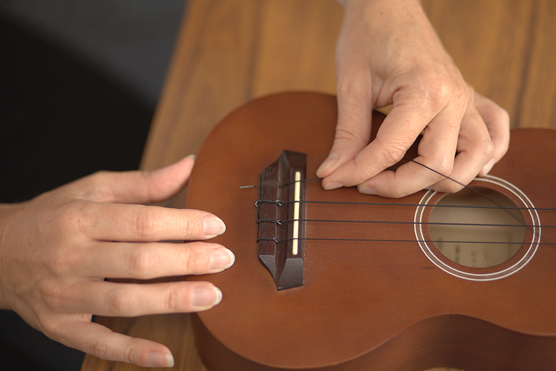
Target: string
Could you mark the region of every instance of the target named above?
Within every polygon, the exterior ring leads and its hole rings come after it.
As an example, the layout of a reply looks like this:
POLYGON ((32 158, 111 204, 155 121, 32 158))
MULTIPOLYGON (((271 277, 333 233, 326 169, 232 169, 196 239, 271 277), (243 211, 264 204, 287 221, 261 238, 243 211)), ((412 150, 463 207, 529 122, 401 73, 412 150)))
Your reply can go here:
MULTIPOLYGON (((280 206, 291 204, 295 202, 313 204, 327 204, 350 205, 377 206, 392 206, 415 207, 427 207, 450 208, 495 209, 517 210, 548 211, 556 211, 556 208, 531 207, 509 206, 501 206, 487 196, 470 186, 465 186, 465 187, 497 205, 498 206, 476 205, 460 205, 438 204, 405 203, 371 202, 359 202, 337 201, 310 201, 306 200, 294 201, 270 200, 257 200, 256 203, 257 208, 260 203, 274 203, 280 206)), ((286 183, 278 188, 283 188, 291 184, 321 180, 321 178, 310 178, 286 183)), ((248 186, 242 186, 239 188, 260 188, 255 185, 250 185, 248 186)), ((458 181, 454 180, 456 183, 460 184, 458 181)), ((446 176, 448 179, 452 179, 446 176)))
MULTIPOLYGON (((319 241, 342 241, 365 242, 392 242, 413 243, 417 242, 432 243, 447 243, 466 244, 464 243, 473 244, 502 244, 506 245, 510 244, 519 245, 523 245, 525 242, 520 242, 504 241, 500 242, 494 241, 467 241, 435 240, 423 240, 411 239, 407 240, 403 239, 368 239, 346 238, 348 239, 340 238, 310 238, 304 237, 302 238, 297 238, 298 240, 319 241)), ((291 241, 293 240, 293 238, 283 239, 282 240, 275 238, 258 238, 256 242, 263 241, 272 241, 278 244, 279 243, 291 241)), ((556 245, 556 243, 546 242, 538 242, 535 244, 544 245, 556 245)))
MULTIPOLYGON (((331 204, 346 205, 381 206, 393 206, 416 207, 433 207, 456 208, 468 208, 491 209, 501 209, 497 206, 475 205, 456 205, 434 204, 408 203, 391 203, 369 202, 357 202, 335 201, 314 201, 303 200, 299 201, 278 201, 283 205, 294 203, 294 202, 316 204, 331 204)), ((509 210, 526 210, 549 211, 555 211, 556 208, 537 208, 513 206, 502 207, 509 210)), ((260 203, 277 203, 278 200, 256 200, 260 203)))
MULTIPOLYGON (((428 222, 386 221, 344 220, 295 219, 289 220, 281 220, 259 219, 257 223, 264 222, 275 223, 279 225, 296 221, 313 222, 348 223, 391 224, 429 225, 450 226, 497 227, 515 227, 536 228, 540 225, 529 225, 510 212, 510 210, 514 210, 556 211, 556 208, 545 208, 510 206, 504 206, 478 190, 441 173, 415 160, 404 157, 403 159, 421 166, 477 194, 496 206, 476 205, 463 205, 427 204, 358 202, 332 201, 310 201, 304 200, 292 201, 270 200, 257 200, 254 206, 258 207, 262 203, 269 203, 281 206, 294 203, 352 205, 394 206, 417 207, 442 207, 461 208, 494 209, 502 210, 508 214, 520 224, 499 224, 465 223, 428 222)), ((421 240, 356 239, 330 238, 307 238, 303 237, 295 239, 301 240, 342 241, 379 242, 409 242, 413 243, 418 242, 430 243, 483 244, 518 244, 522 246, 523 242, 513 242, 505 241, 501 242, 491 241, 447 241, 421 240)), ((309 179, 296 180, 283 184, 277 188, 283 188, 296 183, 315 181, 321 178, 313 178, 309 179)), ((293 238, 281 240, 274 238, 260 238, 256 241, 273 241, 277 243, 294 240, 293 238)), ((538 244, 547 245, 556 245, 556 243, 539 241, 538 244)), ((556 226, 542 226, 546 228, 556 228, 556 226)), ((260 188, 256 186, 247 186, 239 188, 255 187, 260 188)))
MULTIPOLYGON (((483 197, 496 205, 501 207, 501 209, 522 225, 525 226, 524 222, 518 219, 518 217, 513 214, 509 212, 508 208, 503 207, 498 203, 494 200, 480 192, 476 189, 467 185, 461 183, 456 180, 437 171, 431 168, 412 159, 407 159, 409 158, 404 157, 405 160, 413 162, 424 167, 429 170, 446 178, 460 185, 463 185, 463 187, 472 191, 483 197)), ((541 240, 538 244, 549 245, 556 245, 555 243, 546 243, 541 240)))
MULTIPOLYGON (((460 208, 483 209, 499 209, 501 208, 509 210, 556 211, 556 208, 549 208, 537 207, 533 208, 529 207, 511 206, 498 206, 476 205, 461 205, 439 204, 406 203, 371 202, 359 202, 337 201, 311 201, 307 200, 293 201, 269 200, 258 200, 254 203, 256 207, 263 203, 277 204, 280 206, 291 204, 296 202, 300 203, 315 204, 326 204, 349 205, 376 206, 392 206, 415 207, 427 207, 450 208, 460 208)), ((303 180, 297 182, 318 180, 319 178, 303 180)), ((242 188, 254 187, 259 188, 256 186, 243 186, 242 188)), ((285 183, 288 184, 292 184, 296 182, 285 183)))
POLYGON ((409 158, 403 157, 404 160, 410 161, 423 167, 433 172, 442 176, 447 179, 452 181, 459 185, 464 187, 464 188, 472 191, 499 207, 519 223, 525 224, 520 220, 516 216, 509 212, 507 208, 504 207, 494 200, 476 189, 460 182, 455 179, 445 175, 419 162, 409 158))
MULTIPOLYGON (((394 224, 427 225, 449 226, 492 227, 522 227, 531 228, 540 227, 539 225, 519 224, 495 224, 473 223, 463 223, 441 222, 419 222, 397 221, 351 220, 331 220, 325 219, 321 220, 317 219, 298 219, 284 220, 262 219, 258 219, 257 223, 265 222, 268 223, 274 223, 280 225, 296 221, 305 222, 319 222, 342 223, 357 223, 380 224, 394 224)), ((542 228, 556 228, 556 225, 543 225, 542 228)))

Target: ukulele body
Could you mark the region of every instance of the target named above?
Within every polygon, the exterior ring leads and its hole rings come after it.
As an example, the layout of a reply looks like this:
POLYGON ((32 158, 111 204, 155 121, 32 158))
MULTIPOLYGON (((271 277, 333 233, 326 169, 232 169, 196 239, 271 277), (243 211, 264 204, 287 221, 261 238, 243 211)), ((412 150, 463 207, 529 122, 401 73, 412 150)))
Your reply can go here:
MULTIPOLYGON (((310 93, 288 93, 270 96, 251 102, 232 113, 215 128, 201 149, 189 185, 187 207, 209 211, 223 219, 227 226, 227 232, 214 240, 234 251, 236 261, 233 267, 221 273, 187 278, 212 282, 223 291, 223 300, 218 306, 193 316, 197 347, 208 371, 325 370, 417 370, 445 366, 476 370, 556 370, 556 244, 556 228, 528 228, 523 246, 508 261, 490 268, 465 268, 437 253, 433 262, 416 240, 414 221, 417 207, 422 200, 425 191, 397 200, 359 194, 355 188, 324 191, 319 181, 306 182, 306 200, 371 203, 393 203, 397 205, 306 204, 305 219, 399 220, 406 224, 306 223, 305 230, 303 286, 279 291, 272 277, 259 260, 257 238, 257 211, 258 189, 239 187, 259 184, 259 174, 286 150, 307 154, 306 175, 310 179, 327 156, 333 140, 337 114, 335 97, 310 93), (442 264, 464 274, 463 278, 440 268, 442 264), (347 239, 347 241, 313 240, 309 238, 347 239), (500 272, 510 272, 500 278, 500 272), (353 241, 354 236, 364 241, 353 241)), ((556 167, 549 164, 556 156, 556 131, 540 129, 521 129, 513 132, 509 152, 490 174, 510 182, 524 193, 536 208, 556 208, 554 190, 556 167)), ((556 212, 538 210, 541 225, 556 226, 556 212)), ((520 198, 497 184, 481 183, 481 187, 492 187, 520 206, 520 198)), ((373 113, 373 132, 384 116, 373 113)), ((522 213, 526 224, 535 223, 524 209, 522 213)), ((432 208, 427 208, 422 217, 426 221, 432 208)), ((423 226, 424 237, 429 239, 428 228, 423 226)), ((436 202, 442 195, 435 195, 430 202, 436 202)))

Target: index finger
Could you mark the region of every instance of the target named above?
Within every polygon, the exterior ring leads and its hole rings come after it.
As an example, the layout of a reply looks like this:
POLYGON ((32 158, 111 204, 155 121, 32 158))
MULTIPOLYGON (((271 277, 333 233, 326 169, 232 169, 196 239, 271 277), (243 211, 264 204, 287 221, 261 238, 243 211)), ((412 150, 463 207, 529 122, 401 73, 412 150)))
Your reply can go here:
POLYGON ((400 161, 421 132, 440 110, 428 108, 427 102, 423 98, 411 99, 411 93, 397 99, 392 110, 387 116, 378 131, 375 139, 356 155, 354 159, 346 162, 323 180, 322 184, 325 189, 333 189, 339 186, 354 186, 360 184, 400 161))
POLYGON ((221 219, 208 212, 190 209, 176 209, 152 206, 117 204, 86 202, 81 206, 81 216, 78 222, 82 233, 89 238, 97 240, 128 242, 151 242, 167 240, 202 240, 212 238, 225 232, 225 224, 221 219))

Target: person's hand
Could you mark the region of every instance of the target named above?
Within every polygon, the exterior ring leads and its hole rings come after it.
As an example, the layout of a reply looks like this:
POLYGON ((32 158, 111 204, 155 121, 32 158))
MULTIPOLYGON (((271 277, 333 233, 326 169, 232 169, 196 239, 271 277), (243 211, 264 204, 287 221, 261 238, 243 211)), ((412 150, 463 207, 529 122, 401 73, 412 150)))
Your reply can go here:
POLYGON ((140 284, 108 282, 105 278, 149 279, 163 277, 220 272, 234 263, 234 255, 221 245, 198 241, 212 238, 225 232, 225 225, 219 218, 205 211, 172 209, 134 204, 158 201, 171 197, 185 185, 193 166, 194 158, 187 158, 171 166, 151 172, 134 172, 120 173, 102 172, 91 175, 18 205, 6 205, 0 209, 0 308, 13 310, 30 324, 58 342, 104 359, 122 361, 148 367, 172 366, 174 361, 169 349, 161 344, 116 333, 91 321, 92 314, 107 316, 137 316, 150 314, 188 312, 206 310, 219 303, 223 294, 209 282, 175 282, 140 284), (157 241, 189 240, 198 242, 166 243, 157 241))
POLYGON ((448 176, 463 184, 469 183, 477 174, 486 175, 497 161, 506 153, 509 142, 509 116, 505 111, 491 101, 475 93, 465 82, 449 55, 445 51, 417 0, 337 0, 344 7, 344 18, 336 50, 336 69, 338 89, 338 120, 335 139, 330 154, 317 171, 325 190, 357 185, 360 192, 392 197, 401 197, 428 187, 440 191, 454 192, 461 189, 461 185, 444 177, 448 176), (371 110, 389 105, 393 107, 378 131, 376 138, 370 143, 371 110), (419 145, 416 161, 438 172, 434 172, 413 162, 404 163, 394 172, 386 169, 402 160, 407 150, 422 132, 423 136, 419 145))

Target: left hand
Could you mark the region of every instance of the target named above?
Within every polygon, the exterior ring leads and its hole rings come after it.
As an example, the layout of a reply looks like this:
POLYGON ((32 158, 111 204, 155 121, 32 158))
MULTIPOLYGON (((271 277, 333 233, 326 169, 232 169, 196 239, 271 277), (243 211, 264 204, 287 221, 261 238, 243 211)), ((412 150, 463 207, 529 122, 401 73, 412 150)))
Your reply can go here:
POLYGON ((206 211, 137 205, 167 199, 179 191, 187 181, 194 163, 193 158, 188 157, 168 167, 150 172, 100 172, 75 181, 23 203, 12 205, 0 205, 0 308, 14 310, 28 323, 52 339, 100 358, 131 363, 146 367, 171 367, 175 361, 167 346, 152 341, 123 335, 91 321, 92 315, 127 317, 154 314, 189 312, 207 310, 220 302, 223 293, 211 283, 202 281, 152 283, 142 284, 104 281, 104 277, 143 280, 163 277, 220 272, 234 263, 233 253, 221 245, 208 240, 225 232, 225 224, 216 216, 206 211), (182 243, 169 243, 163 241, 186 241, 182 243))

